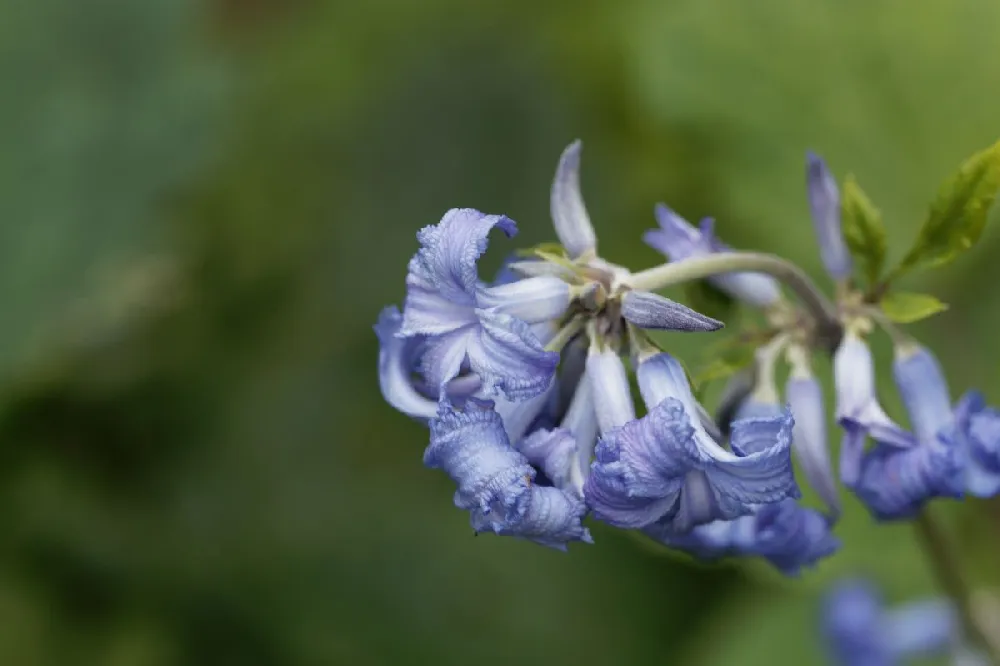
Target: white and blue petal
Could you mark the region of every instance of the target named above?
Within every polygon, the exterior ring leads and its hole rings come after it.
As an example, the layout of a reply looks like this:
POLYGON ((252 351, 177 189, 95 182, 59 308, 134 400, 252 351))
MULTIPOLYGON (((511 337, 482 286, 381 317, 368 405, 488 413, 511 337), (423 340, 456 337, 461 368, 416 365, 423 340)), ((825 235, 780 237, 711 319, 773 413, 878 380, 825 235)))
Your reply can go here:
POLYGON ((417 388, 413 380, 413 374, 417 367, 418 354, 423 341, 418 338, 401 338, 396 335, 402 324, 402 316, 394 305, 383 309, 374 328, 380 344, 378 365, 380 389, 384 398, 393 408, 411 417, 426 419, 433 418, 437 412, 437 402, 426 397, 417 388))
POLYGON ((839 189, 825 162, 815 154, 810 151, 807 155, 807 190, 811 214, 824 266, 831 277, 840 280, 850 277, 853 268, 851 256, 843 237, 841 225, 841 209, 839 189))
POLYGON ((718 330, 725 325, 721 322, 701 314, 684 305, 654 293, 629 290, 621 299, 621 313, 625 319, 639 328, 692 332, 708 332, 718 330))
POLYGON ((557 237, 573 259, 586 253, 596 251, 596 236, 581 194, 579 176, 582 142, 578 140, 568 146, 562 153, 552 185, 550 205, 553 222, 557 237))
POLYGON ((545 391, 552 383, 559 358, 559 353, 546 351, 530 327, 520 320, 502 313, 486 310, 476 310, 481 325, 475 336, 469 339, 467 348, 468 360, 471 369, 481 377, 486 394, 498 394, 515 401, 527 399, 545 391))
POLYGON ((600 349, 592 344, 587 356, 585 381, 589 383, 600 433, 605 433, 635 419, 635 412, 628 379, 624 365, 618 353, 610 349, 600 349))
POLYGON ((534 467, 543 473, 552 486, 561 489, 569 487, 573 475, 576 471, 578 456, 577 442, 572 432, 563 427, 550 430, 544 429, 537 430, 521 440, 516 447, 534 467))
MULTIPOLYGON (((646 244, 667 256, 670 260, 675 262, 690 258, 702 256, 731 249, 714 236, 714 222, 709 217, 702 221, 700 229, 696 228, 665 205, 659 203, 654 210, 660 229, 646 231, 643 238, 646 244)), ((739 272, 712 276, 710 283, 734 297, 749 304, 766 308, 778 301, 781 295, 780 286, 775 279, 765 274, 748 272, 739 272)))
POLYGON ((785 396, 795 420, 792 448, 802 470, 810 484, 830 510, 832 516, 839 516, 841 510, 838 493, 833 474, 828 446, 826 418, 822 389, 815 377, 793 377, 787 382, 785 396))
POLYGON ((966 492, 977 497, 988 498, 1000 493, 1000 412, 993 408, 987 407, 981 394, 971 390, 959 402, 955 409, 956 429, 964 455, 963 484, 966 492))
POLYGON ((550 276, 539 276, 504 283, 480 289, 476 301, 479 308, 490 309, 515 317, 529 324, 534 324, 558 319, 564 314, 572 299, 570 285, 558 277, 550 276))

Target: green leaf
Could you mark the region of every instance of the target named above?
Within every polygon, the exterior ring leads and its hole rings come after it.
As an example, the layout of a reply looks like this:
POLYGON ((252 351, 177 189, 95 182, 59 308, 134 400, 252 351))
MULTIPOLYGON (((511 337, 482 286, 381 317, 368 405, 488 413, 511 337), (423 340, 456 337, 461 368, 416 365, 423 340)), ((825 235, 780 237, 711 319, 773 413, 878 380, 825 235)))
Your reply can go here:
POLYGON ((730 320, 736 307, 736 301, 729 295, 715 287, 705 280, 691 281, 685 285, 685 293, 687 305, 697 311, 710 317, 724 321, 730 320))
POLYGON ((718 352, 714 358, 710 361, 695 374, 693 380, 697 385, 702 386, 712 381, 728 377, 752 363, 754 359, 755 346, 739 341, 734 344, 729 344, 718 352))
POLYGON ((880 306, 885 315, 893 322, 906 324, 922 320, 948 309, 948 305, 930 295, 905 292, 893 292, 884 296, 880 302, 880 306))
POLYGON ((959 254, 971 248, 979 239, 985 226, 989 212, 1000 187, 1000 140, 990 147, 974 155, 964 162, 957 173, 942 185, 937 196, 913 246, 890 277, 919 268, 929 268, 947 264, 959 254))
POLYGON ((849 174, 845 180, 842 193, 842 231, 846 242, 852 254, 861 266, 869 285, 876 285, 884 265, 887 248, 886 231, 880 214, 857 183, 853 175, 849 174))

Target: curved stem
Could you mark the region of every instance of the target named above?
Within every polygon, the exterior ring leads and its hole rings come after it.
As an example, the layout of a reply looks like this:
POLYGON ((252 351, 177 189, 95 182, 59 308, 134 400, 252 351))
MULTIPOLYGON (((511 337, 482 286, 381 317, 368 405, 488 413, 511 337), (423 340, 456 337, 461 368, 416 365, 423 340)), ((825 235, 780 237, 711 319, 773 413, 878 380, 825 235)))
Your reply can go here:
POLYGON ((986 653, 993 664, 1000 664, 1000 646, 981 626, 975 613, 971 589, 961 572, 961 564, 957 555, 949 542, 948 536, 926 508, 914 521, 915 528, 924 545, 924 549, 930 561, 935 577, 953 602, 965 637, 986 653))
POLYGON ((834 346, 839 342, 841 327, 836 306, 813 282, 806 273, 793 263, 773 254, 744 252, 720 252, 660 265, 634 274, 629 278, 629 284, 636 290, 656 290, 667 286, 721 274, 737 272, 755 272, 766 273, 778 279, 794 292, 816 322, 818 335, 830 346, 834 346))

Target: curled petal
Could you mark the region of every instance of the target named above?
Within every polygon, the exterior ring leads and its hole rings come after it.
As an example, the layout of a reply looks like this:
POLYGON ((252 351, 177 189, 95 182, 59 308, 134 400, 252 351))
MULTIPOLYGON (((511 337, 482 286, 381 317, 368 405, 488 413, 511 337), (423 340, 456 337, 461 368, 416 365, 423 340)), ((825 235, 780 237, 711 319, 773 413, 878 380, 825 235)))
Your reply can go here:
POLYGON ((422 343, 419 339, 405 339, 395 336, 402 324, 402 316, 394 305, 383 309, 374 328, 380 343, 378 367, 380 388, 385 401, 399 411, 412 417, 428 419, 434 417, 437 412, 437 402, 429 399, 418 391, 411 376, 416 368, 416 351, 422 343))
POLYGON ((913 446, 915 442, 912 436, 887 416, 877 400, 875 385, 874 365, 869 347, 856 333, 847 332, 834 356, 834 375, 837 401, 836 414, 838 423, 851 437, 859 438, 861 447, 867 435, 882 443, 903 447, 913 446))
POLYGON ((734 454, 716 455, 709 473, 711 480, 719 492, 743 504, 769 504, 789 497, 798 498, 800 494, 796 484, 790 455, 791 439, 794 421, 790 412, 786 409, 781 416, 772 418, 743 419, 733 424, 730 442, 734 454))
POLYGON ((750 541, 740 544, 742 553, 755 555, 765 558, 785 575, 796 576, 804 566, 812 566, 822 558, 830 556, 840 548, 840 542, 831 534, 829 521, 817 511, 799 506, 793 499, 787 499, 779 502, 763 506, 752 516, 741 519, 751 524, 750 541))
POLYGON ((939 364, 932 354, 923 347, 898 352, 893 364, 894 378, 918 442, 925 443, 934 441, 940 432, 951 427, 954 421, 950 401, 949 391, 939 364))
POLYGON ((581 194, 579 179, 580 160, 582 148, 582 142, 578 140, 568 146, 561 155, 551 190, 551 214, 558 239, 566 249, 570 256, 574 258, 596 249, 596 236, 581 194))
POLYGON ((810 485, 815 489, 834 517, 839 516, 841 509, 836 486, 834 480, 827 439, 826 419, 822 389, 818 381, 812 377, 797 377, 789 380, 786 386, 786 397, 795 420, 793 432, 793 450, 810 485))
POLYGON ((1000 412, 986 406, 981 394, 973 391, 966 394, 959 402, 955 410, 957 436, 963 449, 965 462, 963 483, 967 493, 983 498, 995 496, 1000 491, 1000 412))
POLYGON ((477 511, 472 511, 472 526, 477 532, 490 530, 499 535, 514 536, 521 537, 558 550, 566 551, 568 541, 594 542, 588 530, 581 522, 586 512, 586 506, 580 498, 572 494, 556 488, 532 485, 525 513, 516 521, 499 523, 477 511))
POLYGON ((650 292, 636 291, 627 291, 622 300, 622 317, 640 328, 691 332, 696 331, 705 332, 718 330, 724 326, 722 322, 703 315, 677 302, 650 292))
POLYGON ((576 441, 572 432, 562 427, 552 430, 537 430, 518 443, 517 448, 533 466, 542 471, 554 487, 561 489, 567 488, 577 465, 578 450, 576 441))
POLYGON ((570 285, 557 277, 549 276, 540 276, 509 282, 504 284, 482 289, 478 294, 477 303, 480 308, 489 308, 510 315, 530 324, 553 320, 561 317, 571 302, 570 285))
POLYGON ((636 418, 628 380, 624 365, 616 352, 610 349, 602 350, 592 347, 586 360, 586 381, 590 384, 600 432, 605 433, 636 418))
POLYGON ((937 442, 905 450, 879 443, 865 455, 861 463, 860 481, 852 488, 877 519, 884 520, 908 519, 916 515, 927 500, 936 497, 962 497, 962 459, 958 444, 953 440, 943 438, 937 442))
POLYGON ((458 484, 454 503, 460 508, 475 511, 500 526, 520 520, 527 513, 530 496, 530 483, 536 474, 525 457, 510 446, 500 418, 495 412, 491 403, 471 399, 466 402, 464 411, 458 412, 443 402, 438 417, 430 422, 431 441, 424 455, 424 462, 428 467, 442 469, 458 484))
POLYGON ((487 247, 489 232, 496 226, 510 237, 517 232, 515 223, 505 216, 487 215, 473 209, 451 209, 438 224, 423 228, 417 235, 421 248, 410 262, 407 280, 408 291, 404 308, 404 317, 401 335, 426 335, 447 333, 475 321, 473 311, 479 282, 476 263, 487 247))
MULTIPOLYGON (((704 219, 699 230, 663 204, 658 204, 655 213, 660 229, 647 231, 644 235, 645 243, 665 255, 673 262, 731 249, 714 236, 714 222, 709 218, 704 219)), ((779 300, 781 292, 778 283, 770 276, 759 273, 738 272, 713 276, 709 281, 716 287, 749 304, 761 307, 772 305, 779 300)))
POLYGON ((466 338, 468 361, 473 371, 481 377, 485 392, 491 395, 498 394, 514 401, 523 400, 544 392, 552 382, 559 359, 558 353, 546 351, 528 325, 520 320, 505 314, 488 310, 476 310, 481 325, 477 335, 466 338))
POLYGON ((823 263, 829 275, 836 279, 844 279, 850 276, 853 268, 851 257, 842 234, 840 196, 836 182, 823 160, 810 151, 807 155, 807 188, 811 214, 819 245, 823 263))

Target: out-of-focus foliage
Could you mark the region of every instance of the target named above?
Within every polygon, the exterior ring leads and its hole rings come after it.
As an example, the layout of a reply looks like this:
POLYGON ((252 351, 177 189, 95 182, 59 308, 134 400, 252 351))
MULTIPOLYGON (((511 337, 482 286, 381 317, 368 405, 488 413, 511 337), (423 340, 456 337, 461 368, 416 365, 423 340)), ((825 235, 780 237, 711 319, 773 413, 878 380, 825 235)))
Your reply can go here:
MULTIPOLYGON (((381 403, 375 376, 376 343, 370 327, 383 305, 398 301, 415 231, 455 205, 507 213, 522 225, 517 245, 496 239, 489 259, 495 266, 509 250, 550 240, 548 187, 559 151, 574 138, 584 138, 583 188, 607 258, 639 268, 660 260, 639 241, 661 199, 692 219, 714 214, 727 242, 784 253, 819 274, 804 190, 804 150, 814 147, 842 174, 855 172, 886 220, 891 261, 905 250, 940 182, 963 157, 1000 136, 1000 63, 991 54, 1000 8, 971 0, 872 3, 714 0, 466 3, 453 0, 347 2, 153 2, 41 0, 0 7, 0 136, 0 302, 6 313, 0 335, 0 470, 0 664, 382 664, 537 663, 814 664, 816 594, 838 574, 872 572, 896 598, 930 591, 930 578, 906 526, 875 527, 858 504, 848 500, 842 554, 790 584, 757 567, 704 567, 597 527, 597 545, 564 555, 518 541, 473 536, 465 514, 452 507, 449 481, 420 465, 427 433, 381 403)), ((974 254, 913 284, 951 304, 950 311, 914 331, 940 352, 956 390, 973 383, 1000 399, 994 336, 1000 313, 991 293, 997 237, 987 232, 974 254), (963 346, 949 346, 953 327, 963 331, 963 346)), ((986 504, 941 507, 981 573, 990 573, 986 504)), ((665 336, 664 340, 692 364, 722 337, 665 336)))

